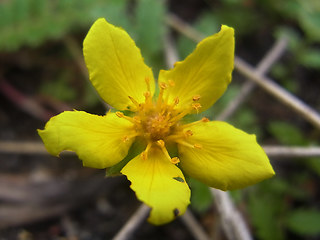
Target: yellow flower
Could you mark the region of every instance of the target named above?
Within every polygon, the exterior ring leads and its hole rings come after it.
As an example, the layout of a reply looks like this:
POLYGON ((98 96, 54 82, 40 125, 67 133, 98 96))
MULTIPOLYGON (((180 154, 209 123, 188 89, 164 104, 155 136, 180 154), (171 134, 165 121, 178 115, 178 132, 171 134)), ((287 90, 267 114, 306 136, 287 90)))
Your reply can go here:
POLYGON ((184 213, 189 203, 190 191, 182 172, 212 187, 224 190, 241 188, 258 182, 275 174, 265 153, 257 143, 255 135, 249 135, 224 122, 210 121, 206 118, 192 123, 184 123, 183 118, 187 115, 201 112, 212 106, 224 92, 231 80, 234 58, 234 29, 223 25, 221 31, 203 40, 184 61, 176 63, 173 69, 160 72, 158 80, 159 95, 155 96, 156 85, 151 69, 145 65, 139 49, 125 31, 110 24, 104 19, 98 19, 93 25, 85 38, 83 51, 91 82, 104 101, 116 109, 124 112, 110 112, 103 116, 99 116, 80 111, 66 111, 50 119, 43 130, 38 131, 49 153, 57 155, 64 150, 76 151, 84 166, 96 168, 106 168, 114 166, 126 158, 127 162, 121 171, 131 182, 131 188, 135 191, 138 198, 152 208, 149 218, 150 222, 156 225, 166 223, 184 213), (134 143, 144 147, 133 156, 127 154, 134 143))

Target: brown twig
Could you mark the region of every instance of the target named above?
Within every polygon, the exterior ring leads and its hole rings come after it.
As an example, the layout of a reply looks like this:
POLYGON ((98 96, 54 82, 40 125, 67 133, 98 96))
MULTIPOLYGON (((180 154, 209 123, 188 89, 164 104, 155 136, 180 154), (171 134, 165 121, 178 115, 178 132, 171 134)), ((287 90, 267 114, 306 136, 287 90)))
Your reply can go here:
POLYGON ((50 112, 43 107, 31 97, 25 95, 16 89, 4 79, 2 77, 0 80, 0 92, 8 99, 25 112, 38 119, 45 121, 49 120, 53 115, 54 114, 50 112))

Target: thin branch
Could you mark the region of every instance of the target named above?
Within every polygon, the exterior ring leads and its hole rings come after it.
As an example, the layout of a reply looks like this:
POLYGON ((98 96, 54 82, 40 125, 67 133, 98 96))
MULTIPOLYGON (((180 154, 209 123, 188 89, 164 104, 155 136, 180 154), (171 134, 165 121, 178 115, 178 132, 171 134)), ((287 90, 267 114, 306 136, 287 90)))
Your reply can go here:
POLYGON ((143 204, 138 208, 138 209, 131 217, 126 223, 120 230, 113 239, 114 240, 124 240, 129 239, 129 238, 133 233, 147 217, 149 213, 150 209, 147 205, 143 204))
MULTIPOLYGON (((262 75, 266 73, 277 60, 281 57, 285 50, 287 46, 287 42, 288 42, 286 37, 281 37, 273 46, 257 66, 255 70, 256 73, 262 75)), ((219 120, 225 120, 231 116, 246 99, 248 95, 252 92, 255 87, 255 83, 251 81, 246 81, 241 88, 238 94, 228 105, 219 115, 216 119, 219 120)))
POLYGON ((74 38, 70 36, 66 36, 64 39, 64 43, 67 49, 75 61, 79 68, 84 78, 88 79, 88 71, 85 64, 81 49, 78 43, 76 42, 74 38))
POLYGON ((228 239, 233 240, 251 240, 252 238, 247 227, 246 223, 242 217, 240 213, 235 207, 228 192, 224 192, 220 190, 211 188, 211 192, 214 197, 216 207, 219 213, 222 222, 222 226, 226 235, 228 239))
POLYGON ((268 156, 270 157, 281 158, 305 158, 316 157, 320 157, 320 147, 295 147, 277 146, 264 146, 263 148, 268 156))
POLYGON ((25 95, 21 92, 16 89, 8 82, 1 76, 0 77, 0 93, 1 93, 5 96, 12 102, 25 112, 38 119, 45 121, 49 120, 53 115, 50 111, 47 110, 30 96, 25 95))
POLYGON ((183 222, 188 228, 188 229, 192 234, 196 240, 208 240, 210 239, 208 235, 205 232, 202 227, 197 221, 190 211, 191 210, 187 210, 181 217, 181 219, 183 222))
POLYGON ((244 75, 253 81, 261 87, 262 87, 281 101, 285 104, 290 107, 311 123, 316 127, 320 129, 320 117, 319 113, 314 110, 309 106, 292 94, 273 81, 269 78, 255 73, 253 67, 241 59, 236 57, 235 62, 238 70, 244 75))
MULTIPOLYGON (((235 68, 241 73, 249 79, 257 84, 285 104, 290 107, 311 123, 316 127, 320 129, 320 117, 319 113, 314 110, 309 106, 292 94, 277 84, 271 79, 262 75, 257 73, 254 68, 243 60, 238 57, 235 57, 235 68)), ((204 35, 200 33, 190 26, 175 16, 171 14, 166 17, 167 24, 191 39, 197 42, 203 39, 204 35)))
MULTIPOLYGON (((268 156, 273 157, 281 158, 288 157, 320 157, 320 147, 318 146, 311 147, 305 146, 307 147, 284 146, 263 146, 263 150, 264 149, 268 156)), ((18 141, 0 141, 0 153, 5 154, 48 154, 48 153, 44 146, 42 142, 18 141)), ((74 154, 73 152, 67 151, 63 151, 62 154, 74 154)))

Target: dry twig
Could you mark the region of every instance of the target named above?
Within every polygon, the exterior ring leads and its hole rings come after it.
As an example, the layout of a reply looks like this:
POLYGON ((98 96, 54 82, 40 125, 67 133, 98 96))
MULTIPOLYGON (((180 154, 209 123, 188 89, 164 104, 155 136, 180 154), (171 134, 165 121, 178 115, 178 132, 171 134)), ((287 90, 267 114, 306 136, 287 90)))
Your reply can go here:
POLYGON ((143 204, 138 208, 138 209, 131 217, 126 223, 120 230, 113 239, 114 240, 124 240, 129 239, 129 238, 133 233, 147 217, 149 213, 150 209, 147 205, 143 204))
MULTIPOLYGON (((257 66, 256 70, 255 70, 257 74, 261 75, 265 74, 276 61, 281 57, 285 50, 287 46, 287 38, 285 37, 281 37, 268 52, 265 56, 257 66)), ((251 81, 248 81, 243 84, 238 94, 219 115, 216 120, 225 120, 231 116, 239 107, 245 100, 255 87, 255 83, 251 81)))
MULTIPOLYGON (((250 80, 255 82, 258 85, 274 96, 279 100, 285 104, 290 107, 315 126, 315 127, 320 128, 320 117, 319 113, 314 110, 306 104, 289 92, 276 83, 271 79, 256 72, 256 70, 250 65, 238 57, 235 57, 235 67, 239 72, 245 76, 250 80)), ((197 42, 201 41, 204 37, 204 35, 200 33, 193 28, 189 25, 181 20, 177 17, 171 14, 166 17, 167 24, 191 39, 197 42)))

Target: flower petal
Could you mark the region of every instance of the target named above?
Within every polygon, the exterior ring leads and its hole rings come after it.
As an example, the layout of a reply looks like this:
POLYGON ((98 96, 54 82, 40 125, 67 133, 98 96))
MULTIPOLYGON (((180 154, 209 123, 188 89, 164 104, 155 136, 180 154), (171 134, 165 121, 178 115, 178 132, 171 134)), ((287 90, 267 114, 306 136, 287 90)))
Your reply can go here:
POLYGON ((234 56, 234 29, 223 25, 220 32, 216 34, 206 38, 199 43, 196 48, 184 61, 176 63, 173 69, 167 71, 161 70, 159 76, 159 83, 164 82, 171 86, 165 91, 164 95, 168 97, 169 102, 172 102, 177 96, 180 101, 178 107, 184 108, 189 107, 192 103, 193 96, 200 96, 200 100, 198 102, 203 106, 199 111, 203 111, 210 107, 224 92, 231 81, 231 76, 233 68, 234 56))
POLYGON ((123 119, 119 118, 113 113, 109 113, 104 116, 93 115, 82 111, 66 111, 50 119, 46 125, 44 130, 38 130, 38 132, 43 141, 48 152, 53 155, 58 155, 61 151, 66 150, 75 151, 85 166, 96 168, 104 168, 112 166, 122 160, 127 154, 132 143, 133 139, 123 140, 125 136, 128 136, 133 129, 131 123, 123 119))
POLYGON ((93 24, 86 37, 83 44, 83 50, 86 64, 89 71, 90 79, 92 83, 104 101, 119 110, 128 110, 136 108, 127 96, 129 96, 140 102, 144 101, 144 94, 147 90, 146 78, 150 79, 151 93, 153 95, 155 86, 152 71, 144 62, 139 49, 136 46, 134 42, 126 32, 120 28, 116 27, 109 23, 105 19, 100 18, 93 24))
POLYGON ((137 198, 145 203, 152 208, 149 218, 149 222, 158 225, 172 221, 175 217, 184 213, 190 201, 190 190, 180 169, 169 161, 159 149, 152 147, 148 153, 148 159, 142 159, 140 155, 132 160, 122 169, 121 173, 125 174, 131 182, 131 188, 136 192, 137 198))
POLYGON ((261 147, 257 144, 255 135, 250 135, 224 122, 214 121, 213 122, 201 123, 192 126, 190 129, 194 134, 187 139, 192 144, 199 144, 203 147, 201 149, 188 147, 181 145, 178 146, 182 169, 189 175, 203 182, 212 187, 224 190, 229 190, 241 188, 258 182, 271 177, 275 174, 266 154, 261 147))

